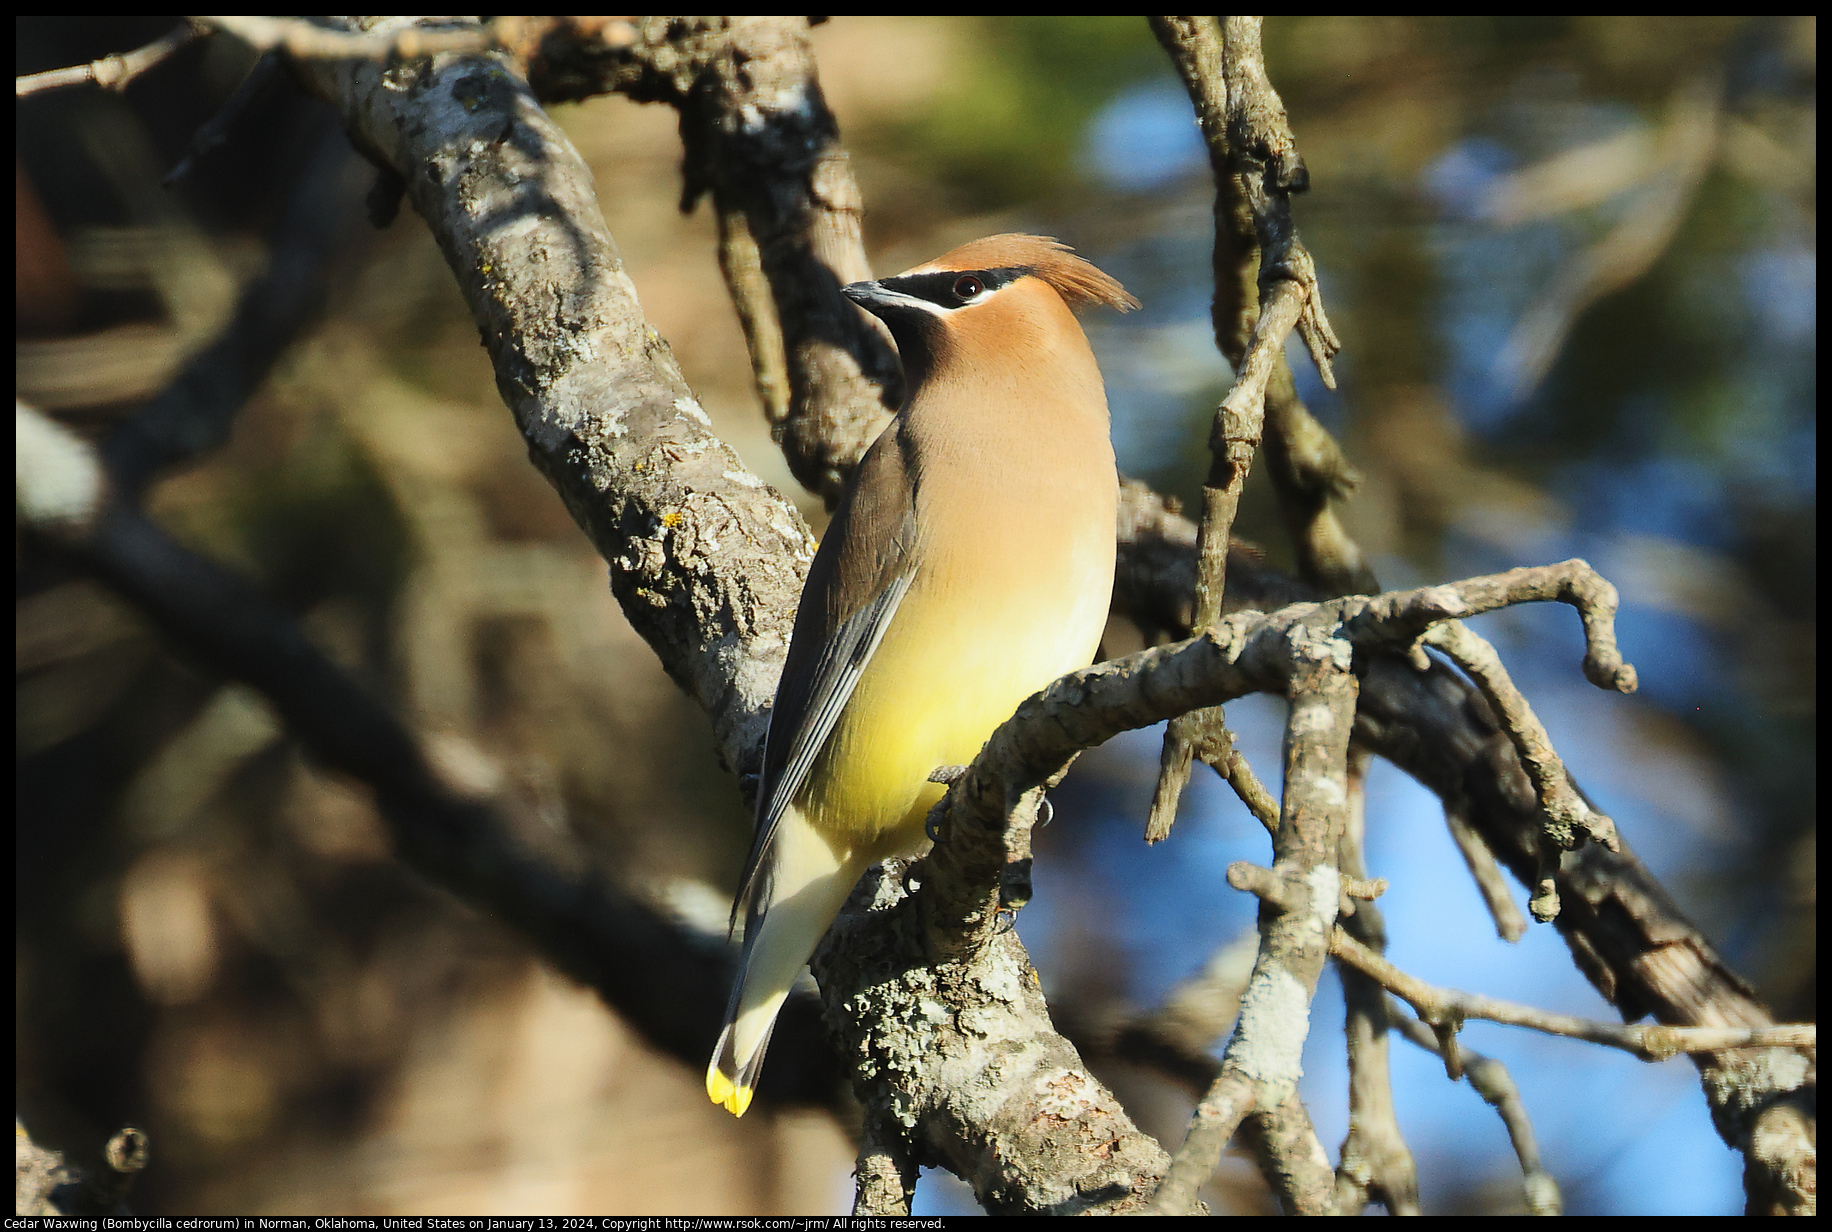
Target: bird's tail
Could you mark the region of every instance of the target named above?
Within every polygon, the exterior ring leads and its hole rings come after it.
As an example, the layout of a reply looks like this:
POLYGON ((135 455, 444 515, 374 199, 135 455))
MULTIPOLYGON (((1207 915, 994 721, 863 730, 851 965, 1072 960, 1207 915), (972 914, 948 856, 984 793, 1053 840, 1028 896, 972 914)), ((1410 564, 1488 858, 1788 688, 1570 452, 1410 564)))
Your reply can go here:
POLYGON ((774 1022, 783 1000, 777 997, 773 1006, 765 1007, 767 1018, 763 1026, 761 1038, 756 1041, 746 1057, 740 1055, 735 1021, 728 1021, 722 1031, 707 1070, 706 1089, 711 1100, 740 1118, 751 1104, 774 1022))
POLYGON ((750 879, 749 901, 744 903, 747 926, 740 971, 727 1010, 725 1024, 707 1069, 706 1086, 710 1099, 740 1117, 750 1106, 775 1020, 796 978, 834 919, 865 866, 859 860, 840 858, 794 809, 790 809, 782 819, 765 854, 767 875, 750 879))

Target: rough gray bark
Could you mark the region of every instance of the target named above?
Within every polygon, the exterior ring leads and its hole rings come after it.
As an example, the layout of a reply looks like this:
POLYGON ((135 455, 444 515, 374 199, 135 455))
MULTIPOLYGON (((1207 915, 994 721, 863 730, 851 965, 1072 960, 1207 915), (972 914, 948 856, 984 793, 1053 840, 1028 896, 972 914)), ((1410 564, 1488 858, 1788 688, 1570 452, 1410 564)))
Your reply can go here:
MULTIPOLYGON (((677 683, 712 716, 721 754, 739 772, 753 771, 812 541, 794 507, 748 471, 713 431, 666 344, 648 324, 598 208, 590 171, 504 54, 489 53, 380 64, 346 60, 303 61, 298 71, 339 109, 357 144, 399 176, 448 260, 493 360, 499 389, 528 442, 531 455, 610 566, 612 585, 626 613, 677 683)), ((362 18, 353 24, 368 31, 391 30, 412 18, 362 18)))

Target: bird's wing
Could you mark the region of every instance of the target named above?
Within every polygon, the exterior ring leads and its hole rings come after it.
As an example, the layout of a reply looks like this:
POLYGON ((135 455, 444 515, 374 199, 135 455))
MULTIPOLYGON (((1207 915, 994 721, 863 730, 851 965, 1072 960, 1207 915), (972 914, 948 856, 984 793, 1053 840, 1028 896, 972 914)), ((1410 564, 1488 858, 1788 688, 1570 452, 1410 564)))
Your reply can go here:
POLYGON ((913 477, 894 423, 862 458, 855 482, 837 509, 810 568, 770 722, 754 838, 742 886, 734 906, 733 923, 741 904, 752 919, 769 901, 769 848, 785 811, 801 789, 915 577, 913 477))

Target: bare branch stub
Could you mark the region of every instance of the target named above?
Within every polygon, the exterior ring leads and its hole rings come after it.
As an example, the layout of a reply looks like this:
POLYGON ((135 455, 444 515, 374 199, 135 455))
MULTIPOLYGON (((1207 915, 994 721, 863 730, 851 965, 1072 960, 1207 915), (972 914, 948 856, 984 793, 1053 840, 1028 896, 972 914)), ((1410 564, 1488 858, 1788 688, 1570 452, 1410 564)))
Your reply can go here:
POLYGON ((1465 815, 1465 805, 1455 800, 1445 800, 1446 824, 1482 896, 1496 927, 1497 935, 1509 943, 1519 942, 1529 927, 1506 884, 1493 852, 1470 825, 1465 815))
POLYGON ((856 1170, 856 1192, 852 1214, 856 1216, 908 1217, 921 1168, 910 1153, 900 1126, 886 1124, 882 1117, 868 1116, 863 1126, 856 1170))

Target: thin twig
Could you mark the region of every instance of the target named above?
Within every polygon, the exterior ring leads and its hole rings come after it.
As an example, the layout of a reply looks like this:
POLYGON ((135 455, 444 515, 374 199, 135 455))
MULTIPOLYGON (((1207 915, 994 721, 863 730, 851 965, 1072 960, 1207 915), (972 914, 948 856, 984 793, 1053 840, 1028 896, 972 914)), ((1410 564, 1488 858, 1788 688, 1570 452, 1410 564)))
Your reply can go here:
POLYGON ((281 50, 295 59, 358 59, 375 61, 424 58, 446 53, 471 53, 489 49, 497 42, 490 26, 467 25, 453 29, 437 29, 415 24, 376 33, 347 31, 319 25, 305 19, 249 15, 229 16, 201 16, 195 19, 232 35, 258 51, 281 50))
MULTIPOLYGON (((1454 1034, 1462 1022, 1469 1019, 1492 1021, 1619 1048, 1645 1061, 1662 1061, 1684 1053, 1716 1052, 1727 1049, 1782 1047, 1816 1049, 1816 1024, 1788 1024, 1751 1028, 1616 1024, 1578 1018, 1472 994, 1435 987, 1405 973, 1337 927, 1331 934, 1330 953, 1366 974, 1413 1007, 1422 1021, 1440 1033, 1454 1034)), ((1456 1057, 1446 1052, 1447 1070, 1458 1067, 1456 1057)))
POLYGON ((768 422, 774 425, 784 422, 790 415, 790 382, 781 324, 755 240, 742 209, 719 207, 716 211, 719 228, 718 254, 720 267, 738 315, 750 357, 755 385, 768 422))
POLYGON ((1495 925, 1498 936, 1510 943, 1517 943, 1528 931, 1528 925, 1515 901, 1492 851, 1466 819, 1464 803, 1446 798, 1444 808, 1447 826, 1476 884, 1495 925))
POLYGON ((1470 1049, 1458 1039, 1441 1040, 1436 1033, 1405 1010, 1397 1001, 1388 997, 1387 1014, 1392 1029, 1418 1047, 1443 1058, 1447 1047, 1458 1051, 1458 1059, 1446 1068, 1460 1069, 1464 1080, 1497 1112, 1507 1130, 1522 1171, 1524 1195, 1529 1213, 1536 1216, 1556 1216, 1562 1212, 1562 1199, 1556 1179, 1544 1168, 1533 1129, 1514 1081, 1502 1062, 1470 1049))
POLYGON ((1290 194, 1308 189, 1308 173, 1289 125, 1284 105, 1266 74, 1261 46, 1261 16, 1228 16, 1223 31, 1223 64, 1228 96, 1228 138, 1230 154, 1242 178, 1261 250, 1259 281, 1262 301, 1273 279, 1295 281, 1303 290, 1303 308, 1297 326, 1326 387, 1336 387, 1330 359, 1341 347, 1323 308, 1313 260, 1297 237, 1289 202, 1290 194))
MULTIPOLYGON (((1294 283, 1281 281, 1265 304, 1234 382, 1218 408, 1210 442, 1214 462, 1203 490, 1204 510, 1200 540, 1195 627, 1207 627, 1220 617, 1226 581, 1227 546, 1255 449, 1259 446, 1264 413, 1266 385, 1276 367, 1283 364, 1283 343, 1303 307, 1303 291, 1294 283)), ((1218 760, 1232 761, 1233 749, 1218 710, 1207 710, 1174 719, 1166 732, 1159 775, 1145 831, 1146 842, 1156 843, 1169 834, 1195 749, 1212 746, 1218 760)))
POLYGON ((205 31, 186 21, 155 41, 131 52, 111 54, 86 64, 45 71, 16 78, 16 97, 92 82, 105 89, 120 92, 139 77, 200 36, 205 31))
MULTIPOLYGON (((1385 994, 1377 984, 1353 969, 1337 964, 1345 1001, 1345 1037, 1349 1069, 1349 1129, 1341 1148, 1334 1183, 1335 1203, 1344 1214, 1359 1215, 1371 1199, 1380 1201, 1392 1216, 1419 1214, 1417 1167, 1400 1127, 1393 1100, 1387 1038, 1389 1026, 1385 994)), ((1364 850, 1366 779, 1372 756, 1364 747, 1351 746, 1349 761, 1350 805, 1348 823, 1342 838, 1340 863, 1347 895, 1350 881, 1364 884, 1367 874, 1364 850)), ((1384 951, 1387 938, 1382 914, 1372 901, 1358 901, 1340 926, 1376 952, 1384 951)))
POLYGON ((1231 748, 1225 765, 1215 767, 1228 783, 1253 817, 1266 829, 1269 835, 1276 835, 1278 823, 1279 803, 1254 772, 1246 758, 1237 748, 1231 748))
MULTIPOLYGON (((1222 612, 1229 542, 1241 492, 1269 415, 1267 387, 1277 376, 1281 406, 1293 402, 1283 343, 1294 324, 1308 345, 1327 386, 1335 386, 1329 358, 1340 347, 1323 310, 1313 263, 1291 223, 1289 194, 1307 186, 1306 175, 1280 101, 1265 74, 1260 47, 1260 18, 1229 17, 1225 34, 1213 16, 1154 16, 1148 20, 1184 83, 1204 135, 1216 185, 1213 319, 1217 344, 1237 370, 1236 382, 1217 412, 1209 441, 1212 461, 1203 492, 1194 628, 1210 625, 1222 612)), ((1237 758, 1219 708, 1176 717, 1166 729, 1145 841, 1159 842, 1170 833, 1195 754, 1222 772, 1237 758)), ((1276 414, 1279 423, 1292 419, 1287 406, 1276 414)))
MULTIPOLYGON (((1556 918, 1559 902, 1555 877, 1558 854, 1592 840, 1620 850, 1613 821, 1590 807, 1575 789, 1541 722, 1511 679, 1494 648, 1459 621, 1446 621, 1434 627, 1421 641, 1441 651, 1466 672, 1489 701, 1538 791, 1543 815, 1542 867, 1529 908, 1541 923, 1556 918)), ((1595 584, 1584 584, 1577 600, 1581 610, 1616 609, 1616 593, 1606 580, 1595 578, 1595 584)), ((1636 689, 1635 669, 1623 663, 1617 671, 1599 667, 1586 673, 1601 685, 1607 684, 1627 693, 1636 689)), ((1606 654, 1615 654, 1612 632, 1606 654)), ((1586 654, 1587 668, 1593 656, 1586 654)))

